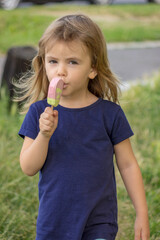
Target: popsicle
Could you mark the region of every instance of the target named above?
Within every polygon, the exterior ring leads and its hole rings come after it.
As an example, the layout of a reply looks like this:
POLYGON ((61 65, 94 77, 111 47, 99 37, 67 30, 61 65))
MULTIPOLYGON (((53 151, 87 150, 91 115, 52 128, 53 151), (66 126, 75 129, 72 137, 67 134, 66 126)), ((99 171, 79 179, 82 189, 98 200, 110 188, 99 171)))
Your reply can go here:
POLYGON ((63 80, 59 78, 53 78, 50 83, 49 85, 48 92, 47 100, 48 104, 49 104, 53 107, 52 108, 57 106, 59 103, 63 88, 64 84, 63 80))

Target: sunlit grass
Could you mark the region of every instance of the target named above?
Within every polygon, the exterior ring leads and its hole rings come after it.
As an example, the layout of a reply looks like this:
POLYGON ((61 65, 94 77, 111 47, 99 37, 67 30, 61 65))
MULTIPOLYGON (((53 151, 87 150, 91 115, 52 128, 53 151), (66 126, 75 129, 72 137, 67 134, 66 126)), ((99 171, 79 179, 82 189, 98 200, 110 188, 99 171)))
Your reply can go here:
MULTIPOLYGON (((147 199, 149 210, 150 223, 151 231, 151 240, 160 240, 160 215, 158 214, 160 211, 160 206, 159 202, 160 196, 160 133, 159 129, 160 123, 159 118, 160 120, 160 74, 156 74, 153 78, 148 79, 143 85, 139 84, 136 86, 131 86, 130 90, 126 91, 123 95, 122 101, 123 107, 135 134, 132 141, 136 154, 142 173, 144 181, 146 192, 147 199)), ((130 222, 130 217, 127 217, 128 211, 126 217, 128 219, 127 222, 130 222)), ((120 204, 124 205, 120 198, 120 204)), ((125 229, 124 225, 121 229, 125 229)), ((123 208, 119 211, 123 211, 123 208)))
POLYGON ((8 104, 8 99, 7 94, 4 88, 1 89, 0 110, 0 207, 0 239, 7 240, 23 239, 25 240, 30 239, 34 239, 35 233, 35 226, 38 206, 37 191, 37 177, 29 178, 23 174, 20 168, 19 161, 19 155, 22 143, 22 140, 18 137, 17 133, 19 127, 22 122, 23 117, 21 117, 16 113, 14 104, 9 111, 8 104))
POLYGON ((86 6, 82 6, 59 4, 51 6, 35 6, 30 8, 18 9, 11 11, 7 11, 0 9, 0 53, 5 53, 10 47, 22 45, 30 45, 37 46, 39 40, 46 27, 56 18, 62 16, 66 14, 78 13, 82 13, 86 14, 96 21, 102 29, 105 36, 107 42, 120 42, 135 41, 156 40, 160 40, 160 20, 160 6, 155 4, 143 5, 130 5, 92 6, 90 5, 86 6))

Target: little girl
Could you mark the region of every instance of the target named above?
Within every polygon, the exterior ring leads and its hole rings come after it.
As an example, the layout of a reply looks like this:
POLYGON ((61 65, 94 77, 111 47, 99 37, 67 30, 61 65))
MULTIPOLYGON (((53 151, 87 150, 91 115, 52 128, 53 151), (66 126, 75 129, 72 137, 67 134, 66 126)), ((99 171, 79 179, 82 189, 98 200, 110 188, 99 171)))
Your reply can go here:
POLYGON ((39 172, 39 212, 37 222, 37 231, 36 240, 94 240, 99 239, 114 240, 118 231, 117 218, 117 203, 113 156, 115 154, 117 165, 136 212, 135 231, 135 240, 149 240, 149 228, 147 207, 141 173, 131 147, 129 139, 133 134, 128 122, 121 108, 118 104, 118 81, 110 69, 107 57, 106 42, 99 27, 87 16, 79 14, 65 16, 55 21, 47 28, 39 42, 39 51, 33 62, 34 74, 23 85, 25 94, 23 99, 28 98, 25 107, 29 108, 19 133, 24 139, 20 157, 20 165, 25 174, 32 176, 39 172), (49 83, 55 76, 64 80, 64 86, 59 105, 53 109, 48 105, 46 100, 49 83))

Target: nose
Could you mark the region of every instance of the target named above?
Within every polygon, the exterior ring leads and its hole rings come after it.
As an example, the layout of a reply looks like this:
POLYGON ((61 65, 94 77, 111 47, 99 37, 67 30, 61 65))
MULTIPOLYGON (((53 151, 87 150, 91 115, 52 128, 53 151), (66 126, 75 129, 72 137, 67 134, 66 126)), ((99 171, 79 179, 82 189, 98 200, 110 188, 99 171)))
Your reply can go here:
POLYGON ((58 64, 57 75, 61 77, 62 76, 66 76, 67 74, 67 70, 65 64, 61 63, 62 64, 58 64))

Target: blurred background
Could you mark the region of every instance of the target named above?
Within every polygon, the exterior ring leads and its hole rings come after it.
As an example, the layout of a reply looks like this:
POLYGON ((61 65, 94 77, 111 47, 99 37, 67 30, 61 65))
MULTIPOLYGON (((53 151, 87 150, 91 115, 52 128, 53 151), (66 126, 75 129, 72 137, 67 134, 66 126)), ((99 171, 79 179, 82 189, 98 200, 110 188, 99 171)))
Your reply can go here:
POLYGON ((5 9, 10 10, 14 9, 14 8, 22 6, 22 7, 26 5, 22 4, 24 3, 28 5, 33 4, 44 5, 42 4, 54 3, 65 2, 70 4, 71 1, 74 2, 76 4, 102 4, 100 5, 109 4, 136 4, 151 3, 155 3, 160 4, 160 0, 84 0, 78 1, 70 0, 70 1, 66 0, 1 0, 0 3, 1 3, 1 7, 5 9))
MULTIPOLYGON (((132 144, 143 175, 149 211, 151 234, 151 240, 160 240, 160 201, 160 130, 159 132, 160 118, 160 0, 99 0, 77 1, 46 1, 37 0, 31 1, 9 0, 0 0, 0 110, 0 213, 0 239, 7 240, 26 240, 35 238, 36 221, 38 209, 38 194, 37 190, 38 176, 30 177, 25 176, 21 171, 19 164, 19 155, 22 144, 22 141, 17 134, 23 120, 24 116, 19 114, 19 106, 12 102, 13 90, 12 79, 17 79, 30 69, 32 59, 35 55, 37 51, 37 45, 40 38, 46 27, 55 19, 66 14, 77 13, 83 13, 88 15, 100 26, 106 39, 110 64, 112 71, 118 76, 122 83, 121 87, 122 91, 120 102, 130 123, 135 134, 132 140, 132 144)), ((134 233, 133 227, 135 214, 117 169, 116 168, 117 182, 117 188, 119 211, 119 232, 117 236, 117 240, 128 240, 133 239, 134 233)))

